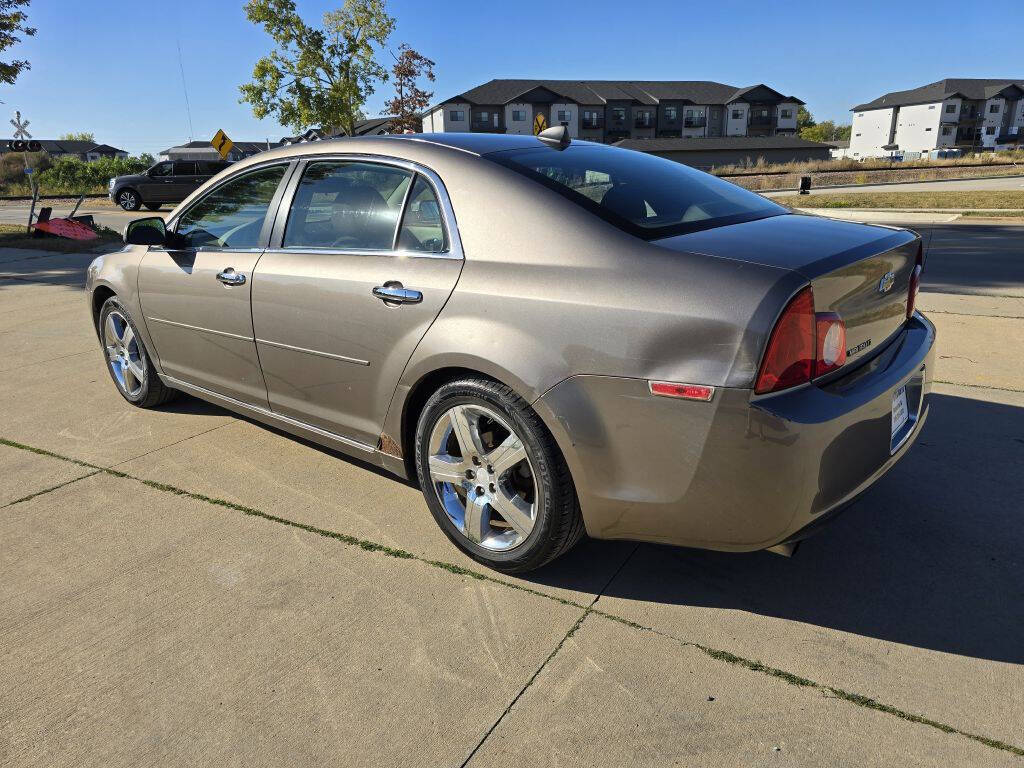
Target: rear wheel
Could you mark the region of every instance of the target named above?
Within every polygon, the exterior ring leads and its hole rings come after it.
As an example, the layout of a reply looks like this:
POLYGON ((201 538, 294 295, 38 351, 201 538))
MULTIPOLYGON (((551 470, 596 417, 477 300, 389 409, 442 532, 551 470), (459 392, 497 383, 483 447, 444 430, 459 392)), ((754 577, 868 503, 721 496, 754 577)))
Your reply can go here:
POLYGON ((429 398, 418 421, 416 437, 416 465, 420 484, 434 518, 451 540, 473 558, 503 572, 521 572, 536 569, 567 551, 582 537, 583 527, 572 479, 556 444, 535 412, 509 388, 490 380, 471 378, 445 384, 429 398))
POLYGON ((102 306, 99 318, 100 335, 108 370, 121 395, 131 404, 144 408, 151 408, 169 401, 178 393, 174 390, 165 386, 156 372, 127 310, 115 296, 111 296, 102 306))
POLYGON ((134 211, 138 210, 142 202, 140 197, 134 189, 127 188, 120 190, 117 194, 117 202, 120 207, 127 211, 134 211))

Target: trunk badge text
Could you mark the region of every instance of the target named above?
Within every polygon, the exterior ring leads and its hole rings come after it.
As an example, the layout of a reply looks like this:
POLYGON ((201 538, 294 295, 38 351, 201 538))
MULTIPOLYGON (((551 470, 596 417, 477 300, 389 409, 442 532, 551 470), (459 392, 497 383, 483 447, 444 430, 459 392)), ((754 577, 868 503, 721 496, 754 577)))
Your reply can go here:
POLYGON ((895 282, 895 271, 888 271, 880 280, 878 286, 878 292, 884 294, 891 290, 895 282))

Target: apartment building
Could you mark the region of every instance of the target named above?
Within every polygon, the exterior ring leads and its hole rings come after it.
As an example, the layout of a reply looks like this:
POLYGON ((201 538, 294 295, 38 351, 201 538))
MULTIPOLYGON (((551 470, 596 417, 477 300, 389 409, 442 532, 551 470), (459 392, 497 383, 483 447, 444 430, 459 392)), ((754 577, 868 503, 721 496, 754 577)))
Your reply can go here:
POLYGON ((958 148, 968 151, 1013 149, 1020 147, 1024 131, 1024 80, 992 79, 960 79, 948 78, 919 88, 888 93, 870 102, 853 107, 852 130, 848 157, 883 157, 902 152, 928 152, 935 149, 958 148))
POLYGON ((608 81, 496 79, 432 106, 423 117, 424 132, 480 132, 530 134, 559 123, 568 127, 571 137, 607 143, 628 139, 795 135, 798 108, 805 102, 762 84, 740 87, 709 81, 608 81))

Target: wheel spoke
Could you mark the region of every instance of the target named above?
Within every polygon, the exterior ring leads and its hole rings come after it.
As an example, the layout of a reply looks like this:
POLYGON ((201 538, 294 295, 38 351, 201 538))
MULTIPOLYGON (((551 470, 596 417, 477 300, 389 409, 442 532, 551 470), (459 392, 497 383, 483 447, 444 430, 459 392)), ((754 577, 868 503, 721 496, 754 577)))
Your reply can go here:
POLYGON ((128 359, 125 366, 140 386, 145 376, 142 366, 141 361, 137 361, 128 359))
POLYGON ((114 314, 108 314, 106 321, 106 333, 107 341, 111 342, 120 341, 120 336, 114 318, 114 314))
POLYGON ((446 455, 434 455, 429 457, 428 461, 430 477, 435 482, 446 482, 458 486, 465 478, 465 467, 463 459, 445 454, 446 455))
POLYGON ((487 510, 487 497, 482 494, 478 495, 474 490, 470 490, 467 495, 465 510, 464 527, 463 531, 470 540, 478 544, 483 540, 484 531, 489 530, 489 516, 487 510))
POLYGON ((497 492, 491 496, 491 503, 494 508, 517 533, 524 538, 532 531, 534 521, 530 514, 533 507, 519 496, 511 497, 503 487, 499 486, 497 492))
POLYGON ((468 460, 471 455, 479 455, 483 452, 478 430, 478 418, 467 406, 461 405, 453 408, 449 413, 449 418, 464 460, 468 460))
POLYGON ((123 329, 123 334, 121 339, 123 346, 127 349, 134 340, 134 333, 130 325, 125 321, 123 329))
POLYGON ((523 444, 514 433, 510 433, 506 439, 497 447, 484 457, 484 461, 493 467, 493 475, 499 478, 507 471, 526 458, 526 453, 523 444))

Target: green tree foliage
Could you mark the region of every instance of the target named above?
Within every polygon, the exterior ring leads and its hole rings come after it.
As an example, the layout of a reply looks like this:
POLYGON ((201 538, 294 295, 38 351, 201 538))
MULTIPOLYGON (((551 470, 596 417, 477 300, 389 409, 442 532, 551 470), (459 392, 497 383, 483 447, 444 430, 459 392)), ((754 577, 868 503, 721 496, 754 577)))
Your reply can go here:
POLYGON ((851 125, 837 125, 832 121, 828 120, 811 126, 804 129, 800 132, 800 137, 806 140, 822 142, 830 142, 834 141, 849 140, 851 129, 851 125))
POLYGON ((803 129, 816 125, 813 116, 805 106, 799 106, 797 114, 797 129, 800 133, 803 129))
POLYGON ((263 27, 276 43, 275 49, 255 63, 252 82, 240 86, 242 103, 249 103, 256 118, 276 117, 280 123, 300 132, 311 126, 338 128, 351 134, 366 98, 374 92, 374 83, 387 79, 387 71, 375 61, 376 48, 383 46, 394 29, 395 21, 386 11, 384 0, 345 0, 342 9, 324 13, 322 27, 308 25, 297 13, 294 0, 249 0, 245 6, 247 19, 263 27))
POLYGON ((60 135, 58 140, 71 141, 86 141, 95 142, 95 135, 91 132, 69 132, 60 135))
MULTIPOLYGON (((20 35, 31 36, 36 35, 36 29, 26 26, 27 15, 23 9, 30 4, 30 0, 0 0, 0 51, 4 51, 20 42, 20 35)), ((21 72, 30 69, 30 62, 23 60, 13 60, 9 62, 0 62, 0 81, 9 85, 14 83, 21 72)))
POLYGON ((421 55, 404 42, 399 48, 400 52, 392 69, 392 76, 396 95, 385 104, 385 114, 394 115, 393 125, 396 132, 417 131, 421 129, 420 113, 427 108, 433 94, 418 87, 418 81, 424 77, 432 83, 435 79, 433 69, 435 62, 421 55))

